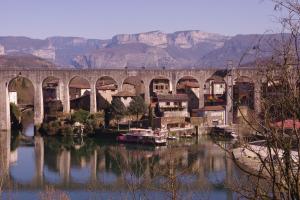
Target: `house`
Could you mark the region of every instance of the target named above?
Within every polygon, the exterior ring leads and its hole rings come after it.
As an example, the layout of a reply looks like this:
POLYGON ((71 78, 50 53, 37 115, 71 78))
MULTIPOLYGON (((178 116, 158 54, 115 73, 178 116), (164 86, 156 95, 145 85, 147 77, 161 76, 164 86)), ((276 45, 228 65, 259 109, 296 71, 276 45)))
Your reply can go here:
POLYGON ((185 94, 168 94, 166 95, 157 95, 157 105, 160 113, 165 117, 189 117, 188 108, 188 96, 185 94))
POLYGON ((206 82, 204 86, 204 93, 205 101, 205 105, 225 105, 226 103, 226 84, 222 77, 218 76, 214 76, 209 79, 206 82))
POLYGON ((186 125, 186 120, 189 116, 188 107, 188 96, 185 94, 168 94, 164 95, 157 95, 154 99, 153 97, 153 102, 156 106, 155 108, 155 112, 156 116, 160 118, 160 123, 159 127, 165 127, 169 128, 178 127, 185 127, 186 125))
POLYGON ((98 87, 97 88, 98 93, 107 101, 110 103, 111 103, 113 95, 117 94, 118 92, 118 88, 116 84, 109 84, 107 85, 102 85, 98 87))
POLYGON ((149 95, 154 96, 154 94, 158 95, 163 94, 168 94, 171 89, 170 90, 169 84, 169 80, 164 78, 157 78, 153 80, 150 86, 151 88, 152 86, 151 94, 149 95))
POLYGON ((14 103, 16 106, 18 103, 17 99, 18 99, 17 95, 17 91, 16 90, 12 90, 10 91, 9 92, 9 101, 10 103, 14 103))
POLYGON ((128 107, 130 103, 132 100, 136 95, 128 91, 121 91, 113 95, 113 99, 116 98, 120 98, 120 99, 123 103, 126 106, 124 107, 128 107))
POLYGON ((181 79, 177 84, 176 89, 177 94, 187 94, 188 96, 188 111, 190 112, 194 109, 198 109, 199 107, 199 101, 200 89, 198 81, 194 79, 186 78, 185 79, 181 79))
POLYGON ((210 127, 218 125, 225 125, 226 123, 226 116, 225 107, 218 105, 216 106, 204 106, 203 108, 199 109, 194 109, 192 112, 192 117, 200 117, 204 118, 204 125, 210 127))

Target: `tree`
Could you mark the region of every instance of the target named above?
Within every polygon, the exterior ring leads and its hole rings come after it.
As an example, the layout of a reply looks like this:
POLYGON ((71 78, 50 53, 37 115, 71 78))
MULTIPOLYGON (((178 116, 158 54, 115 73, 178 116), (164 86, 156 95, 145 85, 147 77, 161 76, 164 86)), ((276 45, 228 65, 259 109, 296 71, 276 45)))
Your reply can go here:
POLYGON ((146 113, 147 109, 147 107, 144 100, 141 96, 137 96, 135 97, 134 97, 130 103, 129 107, 128 108, 129 113, 135 115, 136 115, 137 119, 138 122, 139 119, 139 114, 143 115, 144 114, 146 113))
MULTIPOLYGON (((233 160, 242 171, 248 175, 247 180, 245 184, 235 184, 233 188, 244 198, 251 199, 300 199, 300 116, 300 86, 299 82, 300 72, 300 58, 298 44, 299 44, 300 12, 300 4, 298 0, 272 0, 275 4, 275 10, 280 10, 285 15, 280 20, 282 27, 282 34, 275 35, 271 40, 266 41, 263 35, 258 44, 253 47, 250 51, 255 51, 256 59, 254 64, 258 70, 256 84, 260 85, 259 90, 253 92, 263 94, 259 98, 261 105, 261 113, 256 113, 250 117, 242 116, 248 127, 248 131, 253 131, 265 142, 258 144, 249 141, 249 137, 246 139, 241 137, 237 147, 229 151, 232 155, 233 160), (262 55, 266 53, 266 48, 271 58, 262 60, 262 55)), ((237 109, 240 111, 239 101, 233 103, 237 105, 237 109)), ((245 55, 241 60, 247 56, 247 52, 245 55)), ((256 140, 254 136, 252 140, 256 140)))
POLYGON ((118 126, 118 132, 119 130, 119 122, 124 116, 126 112, 126 108, 122 101, 121 102, 120 98, 114 98, 111 103, 111 110, 110 108, 112 116, 112 117, 117 120, 118 126))

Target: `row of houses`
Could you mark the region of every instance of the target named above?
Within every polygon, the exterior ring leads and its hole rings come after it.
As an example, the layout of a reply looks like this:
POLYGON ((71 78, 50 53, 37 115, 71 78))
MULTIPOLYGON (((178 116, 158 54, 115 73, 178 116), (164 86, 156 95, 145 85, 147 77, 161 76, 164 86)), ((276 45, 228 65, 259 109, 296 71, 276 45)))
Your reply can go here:
MULTIPOLYGON (((226 91, 226 87, 224 81, 215 77, 210 80, 208 80, 204 86, 205 96, 205 106, 199 109, 199 98, 200 90, 199 85, 195 79, 187 78, 180 81, 176 86, 176 93, 171 93, 172 89, 169 84, 169 80, 162 78, 154 80, 150 86, 150 93, 151 99, 150 106, 152 106, 156 117, 161 119, 160 126, 168 127, 185 127, 191 122, 190 118, 204 118, 206 126, 221 125, 225 125, 225 119, 226 91)), ((105 80, 98 81, 96 85, 97 90, 101 97, 110 103, 115 98, 119 98, 127 108, 128 107, 133 98, 138 95, 144 96, 143 83, 136 79, 132 79, 125 81, 121 91, 119 91, 115 81, 111 79, 103 79, 105 80)), ((86 80, 78 78, 78 79, 71 81, 69 90, 71 102, 84 96, 88 96, 90 92, 90 85, 86 80)), ((51 79, 44 83, 43 88, 44 101, 58 100, 58 80, 51 79)), ((12 102, 17 103, 17 95, 15 91, 11 91, 10 94, 12 102)), ((85 103, 90 101, 85 100, 85 103)))

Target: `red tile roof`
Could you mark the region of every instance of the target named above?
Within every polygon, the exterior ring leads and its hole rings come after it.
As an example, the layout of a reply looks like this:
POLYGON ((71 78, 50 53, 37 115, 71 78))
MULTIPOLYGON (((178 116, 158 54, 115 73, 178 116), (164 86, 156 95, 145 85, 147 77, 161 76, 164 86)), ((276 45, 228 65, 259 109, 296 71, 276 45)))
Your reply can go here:
POLYGON ((294 125, 296 129, 300 129, 300 122, 299 120, 287 119, 288 120, 280 121, 273 123, 274 127, 280 128, 282 127, 286 129, 294 129, 294 125))

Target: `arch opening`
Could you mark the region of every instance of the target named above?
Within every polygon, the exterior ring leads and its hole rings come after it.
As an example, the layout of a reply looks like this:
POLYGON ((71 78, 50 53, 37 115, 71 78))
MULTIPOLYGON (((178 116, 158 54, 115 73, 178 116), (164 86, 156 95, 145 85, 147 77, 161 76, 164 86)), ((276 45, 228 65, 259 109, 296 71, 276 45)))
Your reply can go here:
POLYGON ((8 85, 8 89, 10 108, 10 115, 11 129, 14 131, 20 131, 24 134, 28 136, 34 136, 34 87, 32 81, 27 78, 19 76, 10 81, 8 85))
POLYGON ((204 85, 204 106, 226 106, 227 102, 227 86, 225 81, 223 77, 219 75, 214 75, 207 79, 204 85))
POLYGON ((63 106, 61 101, 59 79, 51 76, 52 77, 48 77, 43 81, 42 86, 44 110, 44 121, 48 122, 56 119, 63 114, 63 106))
POLYGON ((123 81, 122 86, 122 91, 118 91, 118 93, 113 96, 119 98, 120 98, 126 107, 128 107, 130 103, 135 96, 140 96, 144 98, 145 98, 145 88, 143 80, 140 77, 136 76, 129 76, 123 81))
POLYGON ((81 77, 77 76, 70 80, 69 86, 70 106, 71 112, 75 110, 84 109, 82 110, 90 111, 90 97, 91 87, 89 81, 81 77))
POLYGON ((193 77, 189 76, 185 76, 181 78, 180 78, 177 83, 176 86, 176 93, 179 94, 186 94, 188 97, 188 111, 191 113, 193 109, 198 109, 199 107, 199 101, 200 89, 200 85, 198 81, 193 77))
POLYGON ((233 122, 236 123, 240 123, 245 120, 243 118, 250 119, 249 116, 253 116, 254 108, 254 101, 255 103, 254 96, 254 84, 252 80, 248 77, 243 76, 234 80, 233 91, 233 103, 234 101, 233 108, 233 122))
POLYGON ((112 78, 108 76, 104 76, 97 80, 96 85, 96 91, 97 91, 96 95, 97 107, 97 111, 99 111, 105 109, 111 102, 114 95, 118 93, 118 86, 116 81, 112 78))

